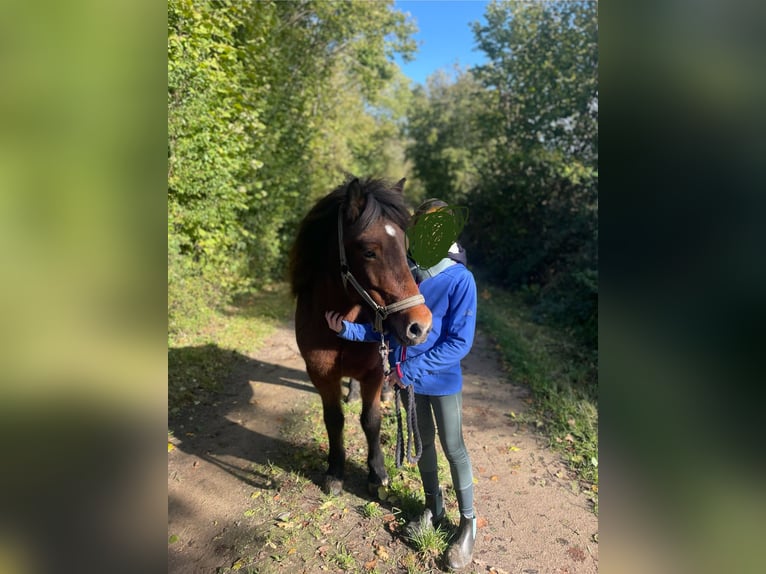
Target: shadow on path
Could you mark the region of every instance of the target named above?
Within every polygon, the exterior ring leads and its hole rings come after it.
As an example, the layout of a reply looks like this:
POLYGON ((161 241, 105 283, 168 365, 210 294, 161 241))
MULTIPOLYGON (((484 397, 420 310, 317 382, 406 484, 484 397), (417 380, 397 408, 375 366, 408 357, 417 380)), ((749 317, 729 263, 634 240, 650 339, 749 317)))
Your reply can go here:
MULTIPOLYGON (((168 425, 177 441, 176 448, 216 466, 246 485, 262 489, 278 489, 278 485, 257 468, 274 464, 286 472, 299 471, 321 488, 326 467, 326 453, 317 445, 286 440, 280 430, 304 415, 303 404, 313 400, 319 401, 319 396, 304 370, 267 362, 209 345, 169 349, 169 365, 179 369, 203 363, 212 355, 222 357, 229 363, 230 375, 216 385, 216 391, 206 392, 198 405, 183 407, 169 417, 168 425)), ((347 461, 345 490, 361 497, 368 497, 366 489, 367 468, 351 458, 347 461)), ((347 416, 346 425, 360 424, 347 416)), ((322 446, 326 446, 326 434, 322 446)))

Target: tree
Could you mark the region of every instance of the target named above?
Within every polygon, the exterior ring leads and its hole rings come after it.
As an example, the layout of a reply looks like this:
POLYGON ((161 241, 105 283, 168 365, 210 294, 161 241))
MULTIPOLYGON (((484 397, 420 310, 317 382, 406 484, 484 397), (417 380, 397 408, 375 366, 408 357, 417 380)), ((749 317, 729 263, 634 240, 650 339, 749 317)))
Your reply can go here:
POLYGON ((402 13, 392 9, 393 2, 335 2, 304 0, 299 2, 254 3, 250 19, 254 22, 258 49, 249 52, 246 67, 254 85, 267 87, 258 93, 263 102, 262 122, 268 127, 255 144, 256 153, 263 166, 254 176, 252 200, 243 221, 250 235, 249 248, 250 276, 264 278, 280 278, 296 224, 312 201, 332 188, 349 172, 360 167, 366 168, 365 159, 371 156, 367 140, 376 141, 378 125, 370 116, 369 109, 396 74, 393 54, 398 52, 407 57, 415 48, 411 35, 415 30, 402 13))
POLYGON ((237 0, 169 0, 168 11, 168 230, 170 281, 188 276, 208 275, 214 284, 230 289, 279 279, 296 223, 313 200, 343 179, 345 171, 391 168, 391 139, 397 135, 396 119, 382 111, 390 102, 389 87, 398 77, 393 55, 398 52, 408 58, 415 46, 411 36, 415 28, 391 2, 334 2, 319 0, 241 2, 237 0))
POLYGON ((594 344, 597 291, 598 83, 597 6, 595 2, 516 2, 496 0, 486 7, 486 24, 473 24, 477 46, 487 54, 488 63, 457 74, 454 81, 444 72, 429 77, 426 88, 415 91, 408 126, 408 154, 427 194, 469 206, 470 214, 462 237, 472 260, 504 287, 525 290, 537 305, 538 312, 576 328, 587 342, 594 344))
POLYGON ((478 46, 488 57, 490 63, 473 68, 477 77, 493 96, 495 104, 489 107, 485 125, 511 155, 541 150, 562 153, 564 160, 581 164, 583 169, 594 168, 597 162, 598 70, 597 5, 595 1, 571 2, 514 2, 497 0, 489 4, 485 16, 488 24, 474 23, 473 28, 478 46))
POLYGON ((407 157, 413 161, 413 171, 423 185, 425 195, 439 197, 451 202, 462 202, 480 180, 480 172, 486 160, 485 146, 479 131, 478 118, 485 101, 485 92, 470 73, 456 68, 452 77, 440 69, 427 79, 426 88, 417 87, 414 92, 407 125, 407 132, 409 139, 407 157))
POLYGON ((247 194, 242 185, 243 178, 250 170, 254 139, 264 131, 264 125, 257 119, 261 110, 245 99, 246 79, 241 57, 241 47, 234 33, 245 12, 238 3, 213 7, 211 3, 186 0, 170 0, 168 4, 168 230, 169 254, 174 261, 184 260, 187 265, 219 274, 224 283, 236 276, 236 250, 241 247, 242 233, 238 215, 247 208, 247 194))
POLYGON ((486 10, 487 25, 473 24, 478 46, 488 55, 489 63, 473 69, 491 99, 479 121, 483 138, 490 150, 484 178, 472 197, 472 216, 465 231, 475 253, 487 263, 494 276, 507 286, 523 287, 533 294, 540 312, 573 326, 591 344, 595 344, 597 303, 598 59, 597 2, 492 2, 486 10))

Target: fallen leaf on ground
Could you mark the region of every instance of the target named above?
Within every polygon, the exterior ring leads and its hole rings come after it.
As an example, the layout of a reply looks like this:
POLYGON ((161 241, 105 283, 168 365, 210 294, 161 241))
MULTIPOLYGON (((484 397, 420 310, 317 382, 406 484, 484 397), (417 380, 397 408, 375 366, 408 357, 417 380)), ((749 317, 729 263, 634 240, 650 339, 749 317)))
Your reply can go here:
POLYGON ((574 560, 581 562, 585 561, 586 556, 583 550, 580 547, 574 546, 567 549, 567 554, 574 560))

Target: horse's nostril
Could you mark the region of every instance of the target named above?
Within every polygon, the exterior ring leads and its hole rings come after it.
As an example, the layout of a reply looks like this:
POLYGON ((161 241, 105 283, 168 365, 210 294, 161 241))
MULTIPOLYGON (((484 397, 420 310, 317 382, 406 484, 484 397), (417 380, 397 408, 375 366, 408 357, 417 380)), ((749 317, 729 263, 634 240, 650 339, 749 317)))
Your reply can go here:
POLYGON ((407 334, 409 338, 414 339, 420 337, 423 332, 423 330, 419 323, 414 322, 409 324, 407 330, 407 334))

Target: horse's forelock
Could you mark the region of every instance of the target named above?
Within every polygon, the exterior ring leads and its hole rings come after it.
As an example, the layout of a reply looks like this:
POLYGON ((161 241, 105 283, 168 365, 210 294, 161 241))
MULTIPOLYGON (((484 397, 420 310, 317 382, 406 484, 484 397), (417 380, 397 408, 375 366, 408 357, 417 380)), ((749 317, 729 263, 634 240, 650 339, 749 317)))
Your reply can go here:
POLYGON ((404 204, 401 192, 383 180, 367 180, 362 186, 366 201, 363 209, 358 218, 350 226, 349 233, 355 235, 362 233, 381 218, 391 221, 403 229, 407 228, 409 221, 409 214, 404 204))

